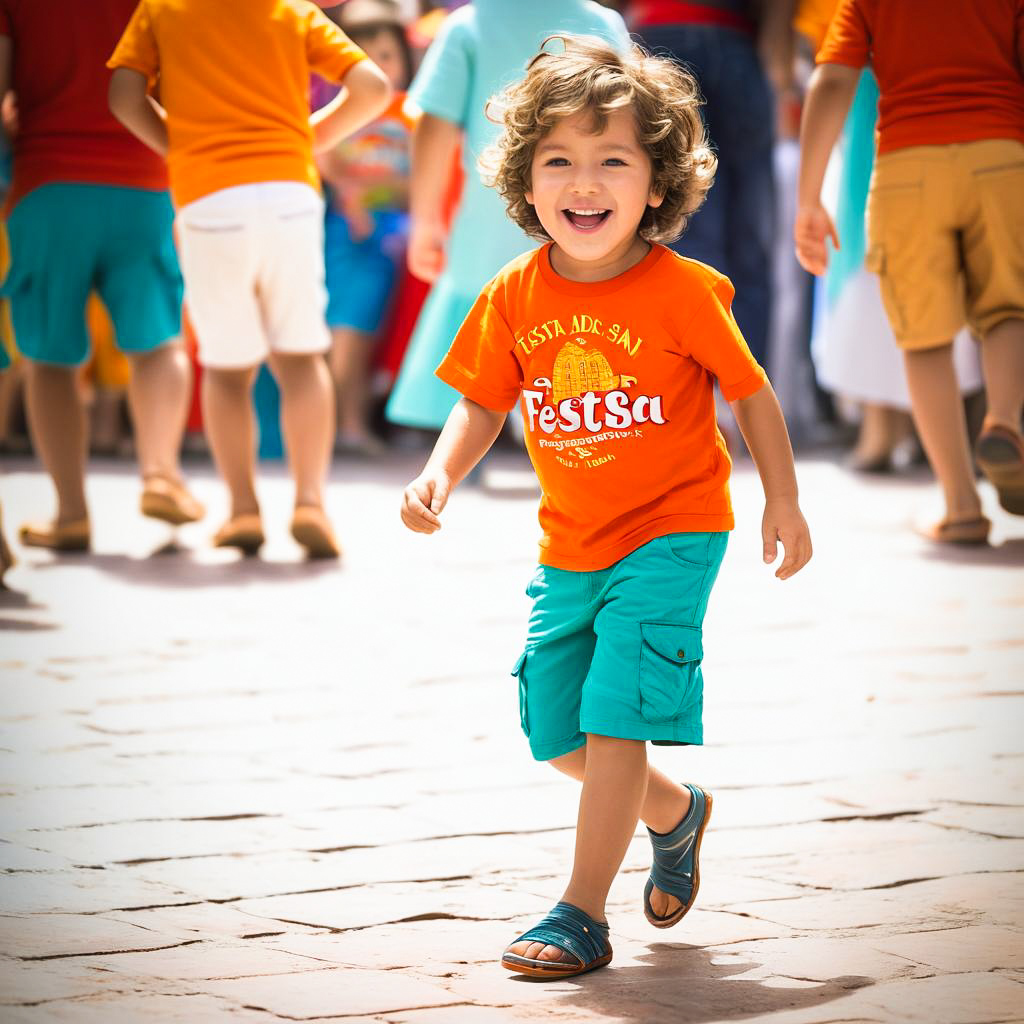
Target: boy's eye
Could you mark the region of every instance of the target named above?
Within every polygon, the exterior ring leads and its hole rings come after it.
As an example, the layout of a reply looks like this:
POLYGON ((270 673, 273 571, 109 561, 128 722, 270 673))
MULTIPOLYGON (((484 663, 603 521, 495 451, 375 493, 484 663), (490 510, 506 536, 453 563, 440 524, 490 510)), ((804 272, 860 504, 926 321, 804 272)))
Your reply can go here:
POLYGON ((603 162, 608 165, 617 166, 625 166, 625 161, 619 158, 609 158, 603 162))
POLYGON ((559 157, 557 158, 550 158, 545 162, 545 166, 568 166, 568 159, 559 157))

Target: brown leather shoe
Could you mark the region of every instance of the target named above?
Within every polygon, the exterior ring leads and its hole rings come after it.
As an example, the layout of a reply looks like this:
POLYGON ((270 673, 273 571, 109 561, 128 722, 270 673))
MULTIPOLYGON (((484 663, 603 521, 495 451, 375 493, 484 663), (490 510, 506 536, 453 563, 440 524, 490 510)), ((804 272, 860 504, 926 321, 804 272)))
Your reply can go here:
POLYGON ((164 477, 154 476, 146 479, 140 501, 140 509, 143 515, 161 520, 175 526, 198 521, 205 515, 205 508, 188 490, 183 482, 164 477))
POLYGON ((1024 515, 1024 438, 1017 432, 1003 425, 992 425, 983 429, 976 444, 976 456, 979 467, 997 491, 1000 505, 1013 514, 1024 515))
POLYGON ((89 550, 91 543, 91 531, 89 519, 83 518, 65 523, 30 523, 22 525, 19 531, 19 541, 26 546, 68 552, 89 550))
POLYGON ((342 552, 334 534, 333 529, 323 509, 315 506, 299 506, 294 513, 291 525, 291 533, 295 540, 307 550, 307 554, 312 558, 338 558, 342 552))
POLYGON ((240 515, 228 520, 214 535, 213 544, 217 547, 233 547, 238 548, 248 555, 255 554, 263 544, 265 539, 260 516, 256 513, 240 515))

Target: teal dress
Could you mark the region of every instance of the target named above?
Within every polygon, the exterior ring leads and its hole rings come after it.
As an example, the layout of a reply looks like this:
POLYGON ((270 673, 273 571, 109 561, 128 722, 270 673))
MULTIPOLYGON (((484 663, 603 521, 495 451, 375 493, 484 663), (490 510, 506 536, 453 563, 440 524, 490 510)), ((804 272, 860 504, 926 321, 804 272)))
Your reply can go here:
POLYGON ((439 430, 460 396, 434 374, 481 289, 509 260, 538 245, 507 217, 505 204, 497 192, 483 185, 475 164, 481 152, 497 138, 501 128, 484 117, 487 99, 523 76, 527 61, 537 52, 544 37, 561 32, 596 35, 625 50, 630 38, 620 15, 589 0, 517 0, 513 6, 506 0, 478 0, 451 13, 428 51, 408 94, 412 103, 425 113, 456 123, 464 130, 462 157, 465 185, 446 250, 446 267, 433 286, 421 312, 385 414, 392 423, 439 430))

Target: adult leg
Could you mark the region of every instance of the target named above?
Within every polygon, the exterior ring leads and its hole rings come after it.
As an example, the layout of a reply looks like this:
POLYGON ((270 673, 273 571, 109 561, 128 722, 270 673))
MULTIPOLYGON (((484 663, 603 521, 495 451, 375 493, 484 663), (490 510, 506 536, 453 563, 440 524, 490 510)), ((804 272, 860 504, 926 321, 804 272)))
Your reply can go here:
POLYGON ((254 447, 254 425, 251 401, 251 392, 258 366, 242 369, 220 369, 206 366, 202 375, 201 401, 205 427, 216 466, 229 491, 231 519, 259 515, 259 505, 255 490, 254 447))
POLYGON ((335 389, 338 434, 343 446, 363 450, 369 455, 374 445, 368 425, 369 371, 373 340, 366 332, 347 327, 332 329, 332 346, 329 363, 335 389))
POLYGON ((981 347, 982 366, 988 406, 985 425, 1001 425, 1019 433, 1021 428, 1021 416, 1024 403, 1024 319, 1012 318, 1002 321, 990 330, 984 338, 981 347))
POLYGON ((952 344, 948 343, 938 347, 919 350, 905 350, 904 357, 914 421, 923 447, 943 491, 946 511, 945 522, 949 524, 965 523, 978 520, 981 515, 981 503, 975 484, 963 407, 952 358, 952 344))

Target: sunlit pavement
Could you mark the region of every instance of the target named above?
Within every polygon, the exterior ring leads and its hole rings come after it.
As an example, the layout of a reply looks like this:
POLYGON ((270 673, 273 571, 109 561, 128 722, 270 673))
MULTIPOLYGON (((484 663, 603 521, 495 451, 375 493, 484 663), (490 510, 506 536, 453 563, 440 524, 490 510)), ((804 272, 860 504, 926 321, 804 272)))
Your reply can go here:
MULTIPOLYGON (((411 455, 376 464, 337 462, 328 499, 347 553, 341 564, 305 564, 287 534, 290 491, 281 469, 267 469, 261 488, 269 543, 258 560, 207 548, 224 508, 221 486, 205 467, 193 478, 211 510, 206 522, 174 533, 137 515, 137 481, 117 464, 95 464, 90 480, 96 552, 58 558, 13 544, 19 561, 0 600, 3 726, 0 741, 0 1020, 18 1022, 270 1021, 331 1019, 486 1024, 523 1020, 657 1022, 770 1021, 774 1024, 909 1020, 945 1024, 1024 1020, 1024 520, 999 513, 990 489, 984 495, 995 524, 991 549, 942 551, 915 537, 909 524, 935 510, 936 491, 926 478, 863 480, 827 460, 801 459, 799 476, 817 553, 805 572, 782 584, 760 560, 760 489, 748 462, 738 466, 733 490, 739 523, 705 624, 705 747, 654 749, 655 763, 714 792, 714 820, 703 845, 701 890, 695 909, 671 932, 650 928, 640 909, 650 845, 636 837, 608 908, 615 959, 607 970, 548 985, 510 977, 496 963, 504 946, 560 897, 572 855, 575 785, 531 760, 519 728, 517 687, 509 673, 522 647, 537 528, 527 474, 511 455, 495 460, 484 488, 457 491, 437 537, 408 535, 397 518, 400 489, 417 468, 411 455)), ((0 484, 6 533, 51 509, 49 485, 33 462, 7 460, 0 484)))

